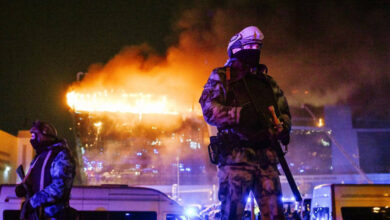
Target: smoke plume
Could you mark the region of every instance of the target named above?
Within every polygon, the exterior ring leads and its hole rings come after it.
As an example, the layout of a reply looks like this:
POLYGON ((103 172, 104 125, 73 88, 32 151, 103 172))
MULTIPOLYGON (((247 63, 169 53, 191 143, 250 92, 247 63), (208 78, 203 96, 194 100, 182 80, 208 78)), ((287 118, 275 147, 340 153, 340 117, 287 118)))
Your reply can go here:
MULTIPOLYGON (((97 64, 92 65, 83 81, 72 86, 72 90, 95 90, 101 88, 120 88, 130 92, 145 92, 155 94, 165 94, 185 105, 198 107, 197 101, 212 69, 223 65, 227 58, 226 47, 231 36, 250 25, 256 25, 261 29, 265 36, 261 59, 269 68, 269 74, 276 79, 292 105, 306 103, 316 106, 336 104, 348 104, 362 114, 375 110, 389 108, 389 104, 384 97, 389 91, 390 86, 389 63, 389 27, 386 22, 389 18, 389 5, 381 1, 377 1, 358 4, 351 2, 327 1, 323 0, 314 2, 298 1, 258 1, 198 2, 189 9, 182 11, 180 19, 173 26, 173 37, 177 37, 177 42, 169 47, 164 56, 157 55, 149 45, 127 46, 105 65, 97 64)), ((378 116, 389 116, 389 111, 381 111, 378 116)))

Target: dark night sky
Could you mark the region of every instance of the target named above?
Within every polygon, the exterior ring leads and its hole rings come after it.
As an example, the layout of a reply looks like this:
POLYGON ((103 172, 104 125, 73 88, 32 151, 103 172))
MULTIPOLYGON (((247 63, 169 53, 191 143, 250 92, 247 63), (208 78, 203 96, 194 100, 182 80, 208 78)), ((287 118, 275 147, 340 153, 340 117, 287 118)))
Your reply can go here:
MULTIPOLYGON (((22 129, 28 129, 34 119, 40 119, 52 122, 57 126, 62 136, 68 136, 72 120, 65 103, 65 91, 76 78, 76 72, 87 71, 90 64, 107 62, 125 46, 146 43, 163 55, 166 49, 177 42, 177 37, 180 30, 176 25, 183 17, 183 12, 190 10, 198 12, 193 14, 206 16, 193 16, 195 21, 189 22, 190 29, 199 30, 200 33, 213 32, 210 22, 221 11, 227 15, 225 21, 219 21, 219 24, 231 25, 227 39, 234 33, 249 24, 259 25, 265 34, 270 46, 264 49, 270 57, 286 55, 290 60, 295 77, 316 81, 325 75, 305 74, 319 68, 320 72, 326 70, 335 75, 325 83, 323 88, 312 88, 318 93, 328 94, 335 86, 342 87, 350 83, 360 88, 355 90, 347 97, 343 101, 354 106, 362 105, 374 99, 382 112, 381 117, 390 115, 387 95, 390 87, 389 59, 390 7, 389 1, 327 1, 323 0, 315 1, 196 1, 173 1, 132 0, 123 1, 2 1, 0 9, 0 57, 0 129, 13 134, 22 129), (310 58, 317 57, 313 60, 302 62, 292 62, 295 56, 310 58), (375 71, 375 78, 366 72, 375 71), (363 67, 370 70, 360 72, 363 67)), ((222 42, 224 48, 228 42, 222 42)), ((282 81, 282 85, 288 84, 282 81)))
POLYGON ((179 6, 172 4, 176 1, 165 1, 164 5, 156 1, 142 1, 97 1, 81 1, 77 3, 70 1, 1 1, 1 24, 0 45, 1 55, 0 72, 1 76, 0 93, 0 129, 16 134, 17 130, 29 128, 33 119, 43 119, 54 123, 63 133, 71 124, 71 118, 64 101, 64 96, 67 88, 76 78, 76 72, 85 71, 92 63, 106 62, 116 54, 122 47, 146 42, 158 51, 165 52, 167 37, 171 31, 172 21, 175 17, 175 11, 179 6))

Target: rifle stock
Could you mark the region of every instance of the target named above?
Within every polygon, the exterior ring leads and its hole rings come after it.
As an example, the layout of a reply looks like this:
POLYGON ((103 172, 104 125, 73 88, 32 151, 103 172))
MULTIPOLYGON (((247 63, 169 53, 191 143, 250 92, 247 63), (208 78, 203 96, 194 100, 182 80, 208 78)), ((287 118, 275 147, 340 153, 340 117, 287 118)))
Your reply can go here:
POLYGON ((19 178, 23 181, 25 177, 25 173, 23 167, 23 165, 19 165, 16 170, 16 172, 19 178))

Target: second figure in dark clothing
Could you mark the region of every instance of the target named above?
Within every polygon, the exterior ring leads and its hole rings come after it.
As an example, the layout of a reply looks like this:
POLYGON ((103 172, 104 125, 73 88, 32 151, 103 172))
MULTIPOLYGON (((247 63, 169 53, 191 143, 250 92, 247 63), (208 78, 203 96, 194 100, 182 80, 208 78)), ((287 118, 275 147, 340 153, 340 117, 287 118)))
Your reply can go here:
POLYGON ((21 184, 17 185, 16 190, 17 197, 27 197, 23 205, 20 218, 32 220, 39 219, 69 219, 69 213, 65 213, 69 208, 69 198, 75 174, 75 164, 69 149, 67 145, 66 141, 58 138, 56 129, 49 123, 39 121, 35 121, 30 131, 31 135, 30 142, 36 153, 36 155, 31 163, 29 170, 26 175, 21 184))

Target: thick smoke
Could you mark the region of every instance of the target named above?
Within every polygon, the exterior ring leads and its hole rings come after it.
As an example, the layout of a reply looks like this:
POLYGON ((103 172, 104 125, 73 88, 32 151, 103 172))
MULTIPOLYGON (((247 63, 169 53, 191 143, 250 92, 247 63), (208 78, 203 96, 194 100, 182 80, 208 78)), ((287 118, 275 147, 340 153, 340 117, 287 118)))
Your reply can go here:
MULTIPOLYGON (((261 61, 269 66, 269 74, 275 78, 285 92, 291 104, 307 103, 317 106, 333 104, 349 104, 363 114, 374 109, 378 111, 389 106, 384 97, 389 91, 389 62, 390 54, 388 38, 389 28, 387 24, 389 4, 382 3, 382 7, 377 7, 381 2, 362 4, 342 3, 337 1, 295 2, 283 1, 278 3, 271 1, 254 2, 250 1, 236 2, 232 1, 227 3, 197 3, 193 8, 182 12, 182 16, 173 28, 178 37, 178 43, 168 48, 165 56, 159 56, 147 45, 126 47, 105 65, 92 65, 85 80, 72 89, 108 88, 122 88, 130 92, 140 91, 159 94, 164 93, 184 104, 198 106, 197 102, 204 84, 213 68, 223 65, 227 57, 226 48, 228 41, 232 35, 249 25, 257 25, 265 35, 264 45, 261 61)), ((381 111, 378 115, 387 116, 389 112, 381 111)))
MULTIPOLYGON (((197 2, 192 8, 181 12, 180 20, 174 24, 172 35, 177 41, 169 46, 164 56, 158 55, 146 44, 126 47, 115 56, 106 64, 95 64, 91 66, 86 77, 69 89, 81 92, 100 91, 106 89, 121 89, 129 93, 138 92, 153 94, 164 94, 181 105, 195 108, 199 108, 197 101, 212 69, 223 65, 227 58, 226 47, 231 36, 250 24, 258 26, 265 35, 264 45, 262 51, 261 62, 268 66, 270 75, 275 78, 285 93, 291 105, 310 104, 316 106, 339 104, 349 104, 358 116, 373 116, 379 118, 390 117, 390 104, 386 96, 390 91, 389 57, 389 27, 386 23, 389 19, 389 5, 379 1, 356 4, 352 1, 273 1, 261 1, 197 2)), ((174 146, 166 149, 166 153, 174 155, 177 147, 167 141, 167 146, 174 146)))

